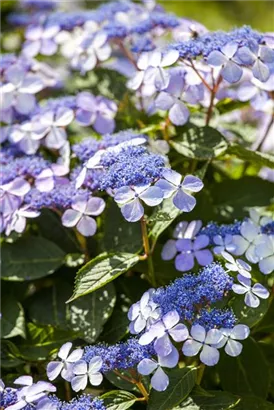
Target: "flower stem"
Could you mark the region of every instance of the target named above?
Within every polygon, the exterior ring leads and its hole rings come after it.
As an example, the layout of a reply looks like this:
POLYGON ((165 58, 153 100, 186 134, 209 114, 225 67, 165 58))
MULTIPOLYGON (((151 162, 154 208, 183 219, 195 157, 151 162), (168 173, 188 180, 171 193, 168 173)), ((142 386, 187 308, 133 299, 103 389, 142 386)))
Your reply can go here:
POLYGON ((198 369, 197 376, 196 384, 199 385, 200 385, 202 380, 205 369, 205 365, 202 363, 201 363, 198 369))
POLYGON ((146 401, 148 401, 149 397, 149 395, 145 387, 141 381, 138 381, 136 384, 137 387, 143 396, 146 401))
POLYGON ((149 280, 152 285, 152 286, 156 287, 156 281, 153 263, 152 257, 152 253, 150 249, 150 247, 147 230, 147 226, 146 221, 144 217, 142 217, 141 220, 141 226, 143 243, 144 251, 144 255, 139 259, 142 260, 146 259, 148 264, 148 274, 149 280))
POLYGON ((90 258, 88 249, 87 242, 86 238, 80 233, 78 232, 76 228, 75 227, 74 231, 79 244, 81 249, 85 256, 85 262, 87 262, 90 258))

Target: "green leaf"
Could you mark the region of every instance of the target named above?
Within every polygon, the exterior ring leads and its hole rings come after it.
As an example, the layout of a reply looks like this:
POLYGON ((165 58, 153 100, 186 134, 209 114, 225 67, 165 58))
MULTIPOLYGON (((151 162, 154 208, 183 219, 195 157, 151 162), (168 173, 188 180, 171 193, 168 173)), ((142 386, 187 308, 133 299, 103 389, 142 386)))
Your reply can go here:
POLYGON ((274 314, 274 301, 273 298, 271 304, 269 307, 265 315, 262 320, 258 325, 255 330, 257 332, 261 332, 270 333, 274 332, 274 320, 273 322, 274 314))
POLYGON ((126 410, 129 408, 136 402, 137 398, 136 396, 129 392, 121 390, 113 390, 102 395, 102 396, 99 397, 104 400, 104 403, 107 409, 108 410, 126 410))
POLYGON ((218 391, 206 391, 200 387, 195 387, 190 396, 190 397, 174 410, 180 409, 191 410, 226 410, 234 408, 236 404, 240 401, 240 398, 228 392, 218 391))
POLYGON ((169 410, 176 406, 184 400, 185 400, 195 385, 197 372, 196 368, 192 368, 184 367, 186 368, 172 370, 168 375, 169 377, 169 385, 167 389, 163 392, 158 392, 152 389, 150 396, 147 409, 150 410, 169 410))
POLYGON ((2 314, 1 323, 1 337, 5 338, 9 338, 17 336, 26 337, 25 328, 25 322, 24 311, 22 305, 18 302, 16 300, 12 295, 3 295, 1 303, 1 316, 2 314))
POLYGON ((234 409, 241 410, 274 410, 274 404, 255 396, 243 396, 240 401, 238 405, 234 409))
POLYGON ((226 153, 231 155, 235 155, 239 159, 253 163, 256 165, 269 167, 270 168, 274 168, 274 156, 269 154, 263 153, 258 151, 254 151, 247 149, 241 145, 237 144, 231 144, 226 152, 226 153))
POLYGON ((241 109, 249 105, 249 101, 244 101, 246 102, 239 101, 229 98, 225 98, 217 103, 215 106, 215 108, 221 113, 219 114, 224 114, 232 111, 237 109, 241 109))
MULTIPOLYGON (((106 372, 105 376, 114 386, 119 388, 120 389, 128 390, 133 391, 139 391, 134 383, 128 382, 130 381, 125 380, 121 377, 112 371, 107 373, 106 372)), ((121 370, 118 372, 130 379, 132 377, 129 371, 125 370, 121 370)))
POLYGON ((237 180, 227 179, 221 182, 216 182, 209 186, 214 208, 215 216, 215 220, 229 220, 240 219, 246 216, 245 208, 259 206, 268 206, 274 196, 273 183, 262 179, 258 177, 252 177, 246 176, 237 180))
POLYGON ((133 267, 139 260, 138 255, 126 253, 121 253, 113 254, 103 253, 87 263, 87 264, 78 271, 75 282, 75 287, 73 295, 68 301, 69 302, 94 291, 102 287, 133 267))
POLYGON ((266 398, 270 381, 270 376, 268 367, 265 358, 258 345, 252 338, 248 338, 246 341, 242 342, 244 346, 241 355, 235 358, 229 356, 222 352, 220 361, 218 365, 219 375, 220 373, 221 384, 224 389, 236 394, 256 395, 262 398, 266 398))
POLYGON ((206 160, 210 159, 215 158, 222 154, 226 151, 227 147, 227 143, 224 137, 215 129, 208 126, 203 127, 199 127, 193 124, 188 124, 183 127, 177 128, 177 134, 178 136, 169 141, 170 143, 177 152, 183 155, 188 158, 200 160, 206 160))
POLYGON ((250 327, 252 327, 256 325, 263 318, 267 311, 269 302, 266 300, 261 299, 260 301, 260 305, 255 309, 247 306, 244 302, 244 298, 242 297, 235 297, 234 301, 232 302, 231 306, 240 324, 245 324, 250 327))
POLYGON ((101 246, 103 251, 108 252, 115 252, 117 251, 122 252, 137 253, 142 247, 142 242, 141 227, 139 223, 131 223, 126 221, 122 215, 121 211, 115 202, 112 200, 110 204, 105 211, 104 235, 101 241, 101 246))
POLYGON ((115 304, 116 299, 115 288, 111 282, 103 288, 98 290, 75 301, 68 305, 65 303, 72 291, 72 287, 65 282, 59 281, 50 288, 43 289, 28 299, 28 315, 32 321, 41 325, 50 325, 54 326, 58 329, 67 330, 71 330, 75 332, 75 338, 80 337, 89 343, 95 342, 103 329, 104 325, 111 315, 115 304))
POLYGON ((111 315, 115 304, 116 298, 115 289, 112 283, 108 283, 103 289, 99 289, 91 294, 83 297, 79 300, 74 301, 73 303, 69 304, 69 327, 75 332, 83 337, 83 339, 89 343, 95 342, 102 331, 105 323, 111 315))
POLYGON ((14 281, 34 280, 43 277, 52 273, 62 264, 65 254, 57 245, 42 237, 28 236, 30 237, 24 237, 13 243, 4 243, 2 246, 2 279, 14 281))
POLYGON ((5 368, 9 369, 20 365, 25 363, 24 362, 20 357, 20 352, 17 346, 9 340, 2 340, 1 343, 1 367, 7 369, 5 368))

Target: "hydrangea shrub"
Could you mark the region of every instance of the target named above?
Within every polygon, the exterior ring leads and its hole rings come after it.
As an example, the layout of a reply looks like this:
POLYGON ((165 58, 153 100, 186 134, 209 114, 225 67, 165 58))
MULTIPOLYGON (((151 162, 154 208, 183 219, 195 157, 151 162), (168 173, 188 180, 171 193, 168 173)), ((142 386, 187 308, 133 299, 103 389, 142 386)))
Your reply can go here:
POLYGON ((249 410, 274 408, 274 346, 273 342, 274 296, 274 137, 273 106, 274 84, 274 34, 260 33, 246 26, 227 31, 210 32, 200 23, 170 14, 153 1, 133 2, 127 1, 109 2, 92 9, 67 10, 56 0, 21 0, 7 17, 9 30, 3 33, 3 41, 16 31, 18 40, 13 53, 4 52, 0 59, 1 133, 1 174, 0 188, 2 247, 1 361, 0 410, 127 410, 230 409, 249 410))

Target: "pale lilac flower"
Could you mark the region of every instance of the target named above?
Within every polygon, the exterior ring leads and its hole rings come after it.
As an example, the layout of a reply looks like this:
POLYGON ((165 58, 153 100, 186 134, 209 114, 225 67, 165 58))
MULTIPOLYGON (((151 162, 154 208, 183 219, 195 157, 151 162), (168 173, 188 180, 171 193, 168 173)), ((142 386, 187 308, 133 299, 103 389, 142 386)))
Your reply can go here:
POLYGON ((83 390, 87 387, 88 379, 91 385, 96 386, 100 385, 103 379, 103 375, 99 372, 102 367, 103 362, 101 356, 95 356, 90 360, 89 364, 82 360, 74 364, 73 369, 73 373, 76 375, 72 378, 71 383, 72 389, 76 392, 83 390))
POLYGON ((173 345, 171 352, 166 356, 158 356, 158 361, 151 359, 145 359, 141 360, 137 367, 138 372, 143 375, 148 375, 154 373, 151 379, 151 384, 154 389, 158 391, 165 391, 169 384, 169 379, 165 372, 163 371, 162 367, 173 368, 177 365, 179 359, 179 355, 177 350, 173 345))
POLYGON ((182 350, 184 355, 191 357, 197 355, 201 350, 200 357, 199 355, 201 361, 208 366, 213 366, 218 363, 220 354, 216 347, 212 347, 218 344, 222 338, 222 333, 217 329, 211 329, 207 332, 201 325, 197 324, 192 326, 190 332, 191 338, 186 341, 183 346, 182 350))
POLYGON ((39 124, 34 122, 28 121, 19 125, 15 125, 11 130, 9 138, 12 143, 17 144, 19 147, 25 154, 30 155, 35 154, 38 149, 40 145, 40 140, 45 136, 45 129, 39 124))
POLYGON ((213 347, 215 347, 219 349, 225 346, 225 352, 230 356, 235 357, 240 355, 242 350, 243 346, 238 340, 244 340, 249 336, 250 332, 250 330, 248 326, 240 324, 238 324, 231 329, 221 328, 220 331, 222 333, 222 337, 218 344, 217 344, 213 347))
POLYGON ((229 82, 229 83, 233 83, 238 82, 241 78, 243 73, 243 69, 239 65, 236 57, 238 48, 238 44, 232 42, 223 46, 220 51, 215 50, 210 53, 207 58, 207 63, 214 67, 221 67, 221 74, 225 80, 229 82))
POLYGON ((51 384, 52 383, 41 381, 34 383, 31 377, 27 376, 22 376, 17 379, 14 383, 26 386, 17 391, 17 402, 7 407, 6 410, 20 410, 24 408, 28 405, 35 408, 34 404, 38 402, 41 399, 47 396, 47 394, 51 392, 51 393, 56 391, 56 387, 51 384))
POLYGON ((5 231, 6 235, 9 236, 12 231, 14 231, 18 233, 22 233, 25 230, 26 226, 27 218, 35 218, 39 216, 41 212, 31 210, 29 205, 24 205, 24 206, 14 211, 9 222, 7 223, 5 231))
POLYGON ((244 300, 246 305, 253 308, 257 308, 260 304, 260 300, 259 298, 263 299, 267 299, 269 296, 269 291, 262 285, 258 283, 257 283, 252 286, 251 280, 240 275, 238 275, 237 278, 240 284, 233 284, 232 289, 235 293, 240 294, 245 294, 245 296, 244 300))
POLYGON ((135 75, 128 83, 129 88, 136 90, 140 87, 142 83, 147 84, 152 84, 157 88, 155 89, 161 90, 167 87, 169 83, 170 76, 168 71, 164 70, 164 68, 172 65, 178 60, 179 56, 178 51, 174 50, 170 51, 164 55, 159 51, 155 50, 156 51, 142 53, 139 58, 137 64, 139 71, 135 75))
POLYGON ((199 192, 204 186, 202 181, 197 177, 190 175, 185 176, 183 182, 181 175, 175 171, 166 168, 163 172, 163 178, 156 182, 155 186, 159 187, 163 192, 164 198, 168 198, 173 196, 173 203, 176 207, 182 211, 187 212, 192 211, 196 204, 196 199, 189 193, 195 192, 199 192))
POLYGON ((269 216, 263 216, 255 209, 253 208, 249 210, 249 217, 252 222, 258 226, 263 226, 273 221, 273 219, 269 216))
POLYGON ((225 265, 225 267, 229 270, 227 271, 237 272, 242 276, 246 278, 251 278, 251 266, 244 261, 240 259, 236 259, 236 261, 230 254, 226 252, 222 252, 221 254, 223 258, 227 261, 228 261, 225 265))
POLYGON ((154 339, 154 346, 156 353, 160 356, 165 356, 169 355, 172 351, 172 344, 170 340, 170 336, 175 342, 181 342, 187 339, 188 335, 188 331, 187 327, 183 324, 179 323, 180 319, 179 314, 175 311, 171 311, 166 314, 157 322, 150 326, 150 328, 140 337, 139 342, 140 345, 145 345, 150 344, 154 339))
POLYGON ((58 47, 55 41, 56 37, 61 28, 56 24, 55 25, 51 24, 44 27, 40 25, 29 25, 25 32, 25 37, 27 41, 23 45, 23 54, 24 54, 30 57, 33 57, 40 53, 40 54, 49 56, 55 54, 58 47))
POLYGON ((256 247, 255 251, 259 259, 259 267, 261 272, 265 274, 270 274, 270 273, 274 272, 274 236, 272 235, 262 235, 261 239, 261 243, 259 243, 256 247))
POLYGON ((127 186, 119 188, 116 190, 114 198, 117 203, 121 206, 121 211, 125 219, 130 222, 135 222, 141 219, 144 214, 144 208, 141 202, 142 201, 149 206, 157 206, 162 202, 163 198, 163 194, 161 189, 155 186, 146 185, 142 186, 128 187, 127 186))
POLYGON ((250 220, 248 220, 243 222, 240 229, 241 235, 233 235, 233 244, 235 245, 235 249, 233 252, 236 256, 245 254, 248 261, 252 263, 257 263, 258 259, 257 255, 255 251, 256 246, 260 243, 261 237, 260 232, 260 228, 256 225, 250 220))
POLYGON ((151 289, 143 294, 142 298, 138 302, 133 304, 130 308, 128 314, 128 318, 131 322, 129 326, 130 332, 133 334, 137 334, 154 323, 154 322, 160 318, 160 311, 159 306, 151 300, 151 296, 152 296, 155 290, 151 289))
POLYGON ((103 134, 110 133, 114 131, 115 127, 115 123, 114 118, 116 114, 118 108, 115 102, 101 96, 94 97, 91 93, 87 92, 81 92, 77 97, 76 103, 77 101, 76 119, 80 125, 85 126, 92 125, 96 132, 103 134))
POLYGON ((35 98, 33 94, 35 94, 40 91, 44 88, 44 84, 38 75, 26 72, 20 65, 15 64, 6 70, 6 77, 7 83, 2 85, 0 88, 1 106, 1 110, 6 110, 13 107, 21 114, 29 114, 35 107, 36 102, 35 98))
POLYGON ((1 211, 4 216, 11 214, 17 210, 22 202, 22 198, 28 193, 31 188, 30 184, 21 177, 17 177, 12 181, 6 184, 0 185, 0 205, 1 211))
POLYGON ((59 164, 52 164, 51 168, 47 168, 42 171, 41 172, 35 179, 35 187, 41 192, 47 192, 51 191, 54 187, 56 182, 57 183, 64 183, 67 181, 65 178, 61 178, 69 172, 69 168, 66 166, 59 164))
POLYGON ((242 63, 249 66, 252 66, 252 72, 255 78, 263 82, 267 81, 270 75, 270 69, 269 64, 274 63, 274 50, 264 45, 259 45, 254 42, 250 43, 249 47, 245 46, 239 48, 237 54, 242 63))
POLYGON ((176 248, 179 253, 176 257, 175 262, 176 269, 179 271, 188 271, 194 267, 195 259, 196 258, 200 266, 204 266, 208 265, 213 262, 213 255, 209 249, 203 249, 208 246, 210 241, 208 235, 200 235, 193 240, 184 238, 176 240, 176 248))
POLYGON ((203 99, 203 85, 187 85, 185 82, 185 73, 177 69, 171 73, 169 84, 167 88, 160 92, 155 101, 155 105, 158 109, 165 110, 169 110, 169 118, 172 123, 176 125, 184 125, 188 121, 190 113, 189 110, 185 104, 185 102, 192 104, 196 104, 203 99))
MULTIPOLYGON (((177 224, 173 232, 173 237, 177 239, 181 239, 185 238, 187 239, 191 239, 195 238, 195 237, 200 230, 202 226, 202 221, 198 220, 194 220, 189 223, 185 221, 182 221, 177 224)), ((163 248, 161 254, 162 259, 165 260, 170 260, 174 258, 178 252, 176 245, 177 241, 173 239, 169 239, 166 243, 163 248)))
POLYGON ((96 65, 98 61, 101 62, 107 60, 111 55, 111 48, 107 41, 107 34, 104 32, 98 32, 94 35, 88 35, 75 50, 74 54, 72 58, 71 63, 72 67, 79 70, 84 74, 88 71, 92 70, 96 65))
POLYGON ((72 371, 74 363, 78 361, 82 358, 83 353, 83 349, 76 349, 70 353, 72 346, 72 342, 67 342, 62 346, 57 354, 61 361, 53 361, 48 363, 47 368, 47 375, 49 380, 51 381, 57 378, 61 372, 61 377, 67 381, 71 381, 71 380, 74 375, 73 371, 72 371))
POLYGON ((220 235, 216 235, 213 237, 213 241, 216 246, 213 248, 213 252, 217 255, 219 255, 223 252, 227 250, 228 252, 232 252, 235 250, 235 246, 233 243, 233 236, 229 234, 226 234, 224 238, 220 235))
POLYGON ((34 118, 33 121, 39 122, 42 126, 44 128, 45 144, 48 148, 56 149, 60 149, 66 142, 67 138, 67 133, 66 135, 65 127, 69 125, 73 121, 74 115, 73 111, 69 108, 64 107, 60 107, 55 111, 48 111, 44 113, 40 116, 34 118))
POLYGON ((90 216, 97 216, 101 214, 105 208, 105 203, 103 199, 98 197, 92 197, 87 200, 85 196, 81 195, 77 195, 72 202, 72 209, 66 210, 62 217, 62 224, 67 227, 72 227, 76 226, 77 230, 84 236, 91 236, 95 234, 97 228, 95 220, 90 216))

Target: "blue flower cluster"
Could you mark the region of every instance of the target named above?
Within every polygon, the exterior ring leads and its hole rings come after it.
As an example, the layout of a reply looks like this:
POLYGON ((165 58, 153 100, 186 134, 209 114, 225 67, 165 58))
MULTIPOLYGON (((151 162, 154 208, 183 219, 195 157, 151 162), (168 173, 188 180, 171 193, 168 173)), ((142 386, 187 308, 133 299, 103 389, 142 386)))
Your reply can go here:
POLYGON ((159 305, 163 314, 165 314, 172 310, 176 310, 182 320, 193 321, 202 325, 207 324, 206 328, 209 329, 216 327, 233 327, 235 323, 236 319, 232 311, 223 311, 219 309, 210 310, 210 306, 216 302, 222 300, 225 294, 231 290, 233 282, 232 277, 228 275, 219 263, 214 263, 202 269, 198 275, 192 274, 186 274, 181 278, 177 279, 171 284, 166 287, 160 288, 153 294, 152 300, 159 305), (209 309, 204 309, 205 305, 209 309), (226 326, 229 322, 231 326, 226 326), (222 318, 224 321, 222 324, 222 318))
POLYGON ((62 401, 56 396, 49 396, 40 406, 41 410, 49 410, 47 409, 56 410, 106 410, 106 406, 104 404, 103 400, 100 399, 87 394, 83 394, 77 398, 72 399, 70 402, 66 402, 62 401))
POLYGON ((224 239, 226 235, 235 235, 240 234, 241 221, 235 221, 234 223, 230 224, 220 224, 220 225, 215 222, 211 222, 206 225, 206 226, 202 227, 197 236, 201 235, 205 235, 208 236, 211 245, 215 244, 213 238, 218 235, 222 237, 224 239))

